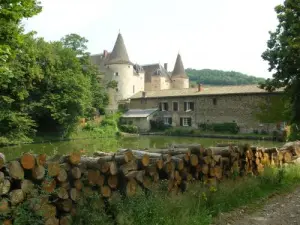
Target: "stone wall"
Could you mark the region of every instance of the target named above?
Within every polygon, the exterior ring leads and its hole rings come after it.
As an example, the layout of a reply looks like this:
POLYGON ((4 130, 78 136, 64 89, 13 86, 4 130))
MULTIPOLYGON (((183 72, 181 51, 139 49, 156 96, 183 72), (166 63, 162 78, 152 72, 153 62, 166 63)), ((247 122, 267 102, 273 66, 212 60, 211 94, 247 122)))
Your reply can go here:
POLYGON ((221 95, 197 96, 153 98, 137 99, 131 99, 130 106, 131 109, 142 109, 159 107, 160 102, 168 102, 168 111, 162 111, 161 114, 164 117, 172 117, 172 126, 180 126, 180 117, 184 117, 191 118, 191 126, 196 128, 201 123, 213 123, 236 122, 240 128, 242 133, 251 133, 254 129, 271 131, 275 129, 275 124, 262 124, 256 119, 255 115, 259 103, 268 101, 269 96, 277 94, 264 93, 260 94, 249 94, 221 95), (194 102, 194 110, 188 112, 184 111, 184 102, 194 102), (173 111, 173 102, 178 102, 178 111, 173 111))

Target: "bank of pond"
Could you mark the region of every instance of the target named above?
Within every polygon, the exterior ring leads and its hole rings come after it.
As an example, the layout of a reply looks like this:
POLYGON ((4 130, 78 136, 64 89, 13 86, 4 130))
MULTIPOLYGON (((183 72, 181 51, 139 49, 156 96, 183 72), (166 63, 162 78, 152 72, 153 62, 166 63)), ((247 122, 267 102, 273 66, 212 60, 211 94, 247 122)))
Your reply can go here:
POLYGON ((8 159, 12 159, 17 157, 23 152, 32 152, 37 154, 44 153, 48 155, 52 155, 57 153, 62 154, 66 154, 70 152, 76 151, 80 151, 84 154, 89 155, 96 151, 113 152, 121 148, 139 149, 152 148, 163 148, 171 144, 185 144, 198 143, 206 147, 213 146, 220 143, 248 143, 252 145, 268 147, 274 147, 282 145, 282 143, 262 140, 240 140, 226 139, 210 138, 188 137, 166 136, 154 136, 149 136, 128 137, 110 138, 98 138, 88 139, 90 138, 72 140, 66 141, 57 141, 32 144, 25 144, 6 147, 0 148, 0 151, 4 153, 8 159))

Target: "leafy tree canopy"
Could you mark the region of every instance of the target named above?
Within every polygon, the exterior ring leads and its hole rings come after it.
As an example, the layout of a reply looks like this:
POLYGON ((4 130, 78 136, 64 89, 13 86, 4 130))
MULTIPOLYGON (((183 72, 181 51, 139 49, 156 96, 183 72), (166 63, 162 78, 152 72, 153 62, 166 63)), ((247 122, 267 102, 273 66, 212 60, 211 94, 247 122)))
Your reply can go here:
POLYGON ((17 1, 0 2, 0 41, 0 143, 12 143, 30 141, 36 131, 52 131, 67 135, 70 133, 77 123, 79 117, 93 116, 96 112, 101 112, 108 103, 108 99, 106 94, 97 80, 98 73, 96 68, 89 62, 86 44, 88 40, 76 34, 69 34, 60 41, 48 42, 41 38, 36 38, 34 32, 28 34, 24 34, 20 21, 24 18, 35 15, 42 10, 37 1, 31 0, 15 0, 17 1))
POLYGON ((275 31, 270 33, 270 38, 267 44, 267 50, 262 54, 262 58, 269 62, 269 70, 274 72, 272 79, 269 79, 261 86, 267 90, 272 91, 278 88, 284 88, 286 93, 290 100, 291 106, 291 113, 290 122, 300 124, 300 0, 285 0, 283 4, 276 7, 275 9, 279 23, 275 31))

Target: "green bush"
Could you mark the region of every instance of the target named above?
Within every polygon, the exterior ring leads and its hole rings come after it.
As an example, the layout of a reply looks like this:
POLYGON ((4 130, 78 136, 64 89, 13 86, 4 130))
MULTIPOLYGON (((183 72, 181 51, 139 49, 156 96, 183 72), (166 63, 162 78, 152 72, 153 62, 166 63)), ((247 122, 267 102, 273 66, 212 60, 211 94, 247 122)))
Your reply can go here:
POLYGON ((298 127, 296 124, 292 124, 290 129, 290 133, 288 137, 289 141, 291 141, 300 140, 300 128, 299 124, 298 127))
POLYGON ((111 119, 103 119, 105 120, 101 121, 101 125, 104 126, 110 126, 117 127, 117 122, 115 120, 111 119))
POLYGON ((212 124, 207 123, 203 123, 199 124, 199 128, 205 131, 210 131, 224 133, 230 133, 237 134, 240 130, 240 129, 237 124, 238 123, 232 122, 228 123, 210 123, 212 124))
POLYGON ((130 125, 122 124, 124 125, 120 125, 120 130, 127 133, 138 133, 138 127, 134 125, 130 125))
POLYGON ((152 132, 153 131, 163 131, 171 127, 171 125, 165 125, 163 121, 161 120, 150 120, 150 124, 152 132))

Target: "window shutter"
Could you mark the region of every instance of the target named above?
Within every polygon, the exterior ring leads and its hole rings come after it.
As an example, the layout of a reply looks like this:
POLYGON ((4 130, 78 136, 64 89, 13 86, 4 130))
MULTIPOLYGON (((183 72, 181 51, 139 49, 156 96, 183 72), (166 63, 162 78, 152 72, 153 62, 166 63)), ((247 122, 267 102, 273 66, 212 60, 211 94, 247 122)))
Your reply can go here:
POLYGON ((159 110, 162 111, 162 103, 159 103, 159 110))
POLYGON ((184 111, 188 110, 187 109, 187 102, 184 102, 184 111))
POLYGON ((194 102, 192 102, 191 101, 190 106, 191 111, 194 111, 194 102))
POLYGON ((183 118, 180 118, 180 126, 183 126, 183 118))
POLYGON ((191 118, 188 118, 188 126, 191 126, 191 118))

